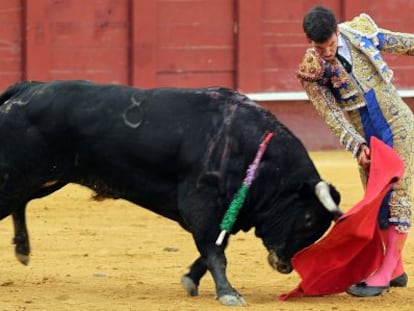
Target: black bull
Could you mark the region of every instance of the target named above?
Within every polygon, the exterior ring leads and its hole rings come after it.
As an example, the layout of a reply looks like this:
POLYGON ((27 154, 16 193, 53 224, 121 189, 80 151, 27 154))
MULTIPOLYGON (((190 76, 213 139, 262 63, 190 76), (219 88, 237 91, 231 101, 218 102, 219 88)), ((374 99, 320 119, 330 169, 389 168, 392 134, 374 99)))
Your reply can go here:
POLYGON ((102 85, 84 81, 57 81, 48 83, 35 82, 19 83, 8 88, 0 97, 0 219, 12 214, 15 231, 14 240, 17 258, 23 263, 28 264, 30 249, 25 217, 25 207, 30 200, 48 195, 69 183, 81 184, 95 191, 97 197, 123 198, 175 221, 192 234, 200 254, 181 281, 189 295, 197 295, 199 282, 208 269, 213 276, 218 299, 225 305, 245 304, 244 299, 231 285, 226 276, 226 259, 224 251, 228 241, 227 235, 222 245, 214 244, 220 232, 220 223, 234 195, 242 184, 246 171, 267 132, 274 133, 259 165, 257 172, 231 233, 253 229, 269 252, 269 263, 280 272, 287 273, 291 271, 290 259, 298 251, 316 241, 327 230, 338 211, 339 195, 334 187, 323 182, 302 143, 270 113, 235 91, 223 88, 181 89, 164 88, 147 90, 115 85, 102 85), (327 203, 322 204, 316 193, 324 193, 327 203))

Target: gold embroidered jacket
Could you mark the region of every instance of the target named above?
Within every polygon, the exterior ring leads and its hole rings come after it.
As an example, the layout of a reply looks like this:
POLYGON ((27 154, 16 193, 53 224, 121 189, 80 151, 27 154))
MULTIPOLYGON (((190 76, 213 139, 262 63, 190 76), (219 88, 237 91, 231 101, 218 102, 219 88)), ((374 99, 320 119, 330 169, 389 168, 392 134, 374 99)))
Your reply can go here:
MULTIPOLYGON (((352 62, 352 69, 349 74, 337 59, 333 63, 324 61, 313 48, 307 50, 298 70, 297 75, 313 105, 347 150, 351 150, 355 157, 362 143, 369 145, 369 138, 375 136, 393 148, 403 159, 405 166, 404 177, 394 185, 387 203, 386 216, 388 223, 396 225, 399 231, 406 233, 411 225, 411 197, 414 157, 414 116, 409 107, 404 103, 391 82, 393 74, 381 56, 380 51, 399 54, 414 55, 414 36, 411 34, 396 32, 378 28, 374 21, 366 14, 362 14, 351 21, 339 25, 340 33, 349 49, 352 62)), ((360 170, 362 181, 366 184, 366 171, 360 170)))
MULTIPOLYGON (((339 61, 330 63, 323 60, 313 48, 307 50, 297 72, 298 77, 313 105, 343 145, 355 155, 362 143, 366 143, 366 138, 358 110, 368 105, 366 95, 369 91, 374 90, 380 107, 387 121, 393 118, 392 111, 400 109, 407 112, 407 108, 398 95, 396 90, 390 82, 393 74, 381 56, 380 51, 410 55, 414 55, 414 36, 411 34, 395 32, 379 28, 367 14, 362 14, 352 20, 338 25, 340 32, 348 46, 352 57, 352 73, 348 74, 339 61)), ((395 124, 397 131, 401 124, 395 124)))

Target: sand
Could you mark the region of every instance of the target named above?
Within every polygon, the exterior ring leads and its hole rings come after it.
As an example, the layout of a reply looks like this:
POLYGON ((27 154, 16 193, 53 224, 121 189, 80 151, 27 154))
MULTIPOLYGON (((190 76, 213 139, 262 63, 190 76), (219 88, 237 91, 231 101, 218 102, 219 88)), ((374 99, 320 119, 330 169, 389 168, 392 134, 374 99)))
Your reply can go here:
MULTIPOLYGON (((201 282, 198 297, 189 297, 180 286, 181 277, 198 254, 190 235, 175 223, 122 200, 106 200, 99 203, 91 200, 91 190, 75 185, 69 185, 50 196, 30 202, 27 211, 28 224, 32 248, 31 263, 26 267, 16 260, 12 243, 13 231, 11 219, 6 217, 0 224, 0 310, 181 310, 231 310, 216 301, 212 277, 208 273, 201 282)), ((228 276, 233 286, 242 293, 248 304, 246 310, 274 310, 293 311, 302 310, 317 311, 338 310, 342 311, 381 310, 414 310, 414 283, 410 282, 407 288, 395 288, 380 297, 366 298, 352 297, 344 293, 331 296, 296 298, 284 302, 277 300, 278 296, 291 290, 301 281, 295 272, 288 275, 279 274, 271 269, 266 260, 267 252, 252 232, 234 235, 226 252, 228 260, 228 276)), ((354 161, 348 153, 340 151, 310 153, 323 178, 335 184, 342 194, 342 207, 345 211, 361 200, 363 195, 354 161)), ((410 235, 404 253, 406 272, 414 282, 414 237, 410 235)))

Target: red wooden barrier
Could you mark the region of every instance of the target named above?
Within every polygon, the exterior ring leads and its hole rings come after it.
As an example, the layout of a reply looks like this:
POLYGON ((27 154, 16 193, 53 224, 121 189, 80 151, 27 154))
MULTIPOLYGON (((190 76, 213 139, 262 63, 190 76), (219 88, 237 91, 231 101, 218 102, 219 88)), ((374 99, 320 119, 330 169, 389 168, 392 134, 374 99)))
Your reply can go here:
MULTIPOLYGON (((355 0, 285 1, 267 0, 7 0, 0 0, 0 90, 19 80, 86 79, 102 82, 133 85, 146 88, 160 86, 197 87, 217 85, 237 88, 243 92, 290 91, 302 91, 295 75, 296 68, 308 46, 302 31, 302 19, 305 12, 315 4, 323 4, 332 8, 340 19, 348 19, 362 12, 370 13, 380 26, 401 31, 414 32, 410 15, 414 8, 414 2, 409 0, 378 1, 374 0, 359 1, 355 0)), ((267 102, 262 104, 270 109, 296 133, 310 149, 337 147, 337 143, 307 102, 267 102)), ((385 56, 395 73, 395 83, 398 88, 414 89, 413 58, 398 56, 385 56)))

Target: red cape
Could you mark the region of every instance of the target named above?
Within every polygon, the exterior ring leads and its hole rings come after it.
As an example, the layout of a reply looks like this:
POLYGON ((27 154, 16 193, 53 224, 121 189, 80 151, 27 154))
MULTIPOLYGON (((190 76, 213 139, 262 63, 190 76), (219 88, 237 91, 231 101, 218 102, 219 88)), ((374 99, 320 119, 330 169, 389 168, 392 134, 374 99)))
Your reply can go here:
POLYGON ((363 199, 342 216, 338 220, 326 236, 314 244, 297 253, 292 260, 292 265, 302 279, 301 283, 292 291, 279 297, 280 301, 295 296, 312 296, 333 294, 343 292, 350 286, 364 279, 374 272, 381 265, 383 258, 383 249, 379 229, 377 225, 377 217, 382 200, 392 185, 402 177, 404 170, 404 166, 402 161, 395 151, 377 139, 371 138, 371 165, 367 187, 363 199))

